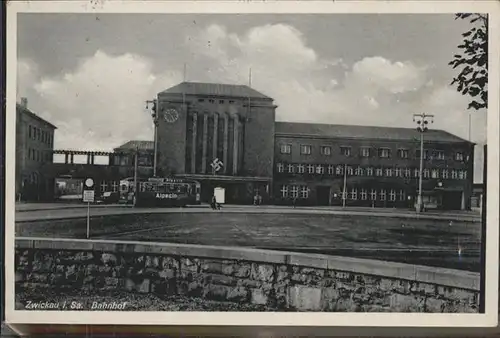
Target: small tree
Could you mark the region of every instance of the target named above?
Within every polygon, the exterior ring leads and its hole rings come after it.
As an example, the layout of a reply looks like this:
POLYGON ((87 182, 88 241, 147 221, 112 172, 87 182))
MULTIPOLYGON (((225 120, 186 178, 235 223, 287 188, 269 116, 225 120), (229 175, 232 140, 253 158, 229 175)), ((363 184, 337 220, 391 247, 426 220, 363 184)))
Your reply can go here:
POLYGON ((458 46, 460 53, 454 55, 454 59, 448 63, 455 69, 461 70, 457 77, 453 78, 451 85, 456 85, 456 89, 464 95, 470 95, 472 99, 468 106, 468 110, 472 108, 476 110, 487 108, 488 87, 488 14, 460 13, 456 15, 455 19, 469 19, 473 27, 463 34, 463 43, 458 46))

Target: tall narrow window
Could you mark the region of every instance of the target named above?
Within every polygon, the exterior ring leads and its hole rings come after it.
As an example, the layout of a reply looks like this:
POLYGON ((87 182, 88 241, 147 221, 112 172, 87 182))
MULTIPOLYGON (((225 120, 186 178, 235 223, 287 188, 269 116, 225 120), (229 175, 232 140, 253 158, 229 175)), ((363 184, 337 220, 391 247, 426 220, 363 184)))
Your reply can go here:
POLYGON ((314 174, 315 170, 315 166, 311 164, 309 164, 308 167, 308 173, 310 174, 314 174))
POLYGON ((406 194, 404 190, 400 190, 399 193, 399 197, 400 201, 404 201, 406 198, 406 194))
POLYGON ((377 191, 375 189, 371 189, 370 195, 370 199, 373 201, 375 201, 377 198, 377 191))
POLYGON ((369 176, 373 176, 373 169, 372 167, 368 167, 366 170, 366 175, 369 176))
POLYGON ((288 173, 294 173, 294 165, 292 164, 288 164, 287 169, 288 169, 288 173))
POLYGON ((435 179, 439 178, 439 170, 437 169, 433 169, 431 175, 432 178, 435 179))
POLYGON ((284 198, 288 197, 288 186, 284 185, 282 185, 281 190, 280 189, 282 197, 284 198))
POLYGON ((353 188, 352 189, 350 193, 350 196, 351 200, 357 200, 357 189, 353 188))
POLYGON ((385 201, 386 199, 386 191, 383 189, 381 189, 380 192, 380 199, 381 201, 385 201))
POLYGON ((306 199, 309 197, 309 188, 306 186, 302 186, 301 189, 301 198, 306 199))
POLYGON ((348 157, 351 156, 351 147, 343 146, 341 146, 340 149, 341 151, 341 155, 348 157))
POLYGON ((283 173, 284 171, 284 165, 282 163, 278 163, 277 165, 277 169, 279 173, 283 173))
POLYGON ((340 165, 339 164, 336 168, 336 174, 339 175, 343 175, 344 167, 340 165))
POLYGON ((298 198, 299 194, 299 187, 295 185, 291 186, 291 197, 294 198, 298 198))
POLYGON ((390 201, 396 201, 396 191, 391 189, 390 192, 389 197, 390 201))
POLYGON ((390 149, 388 148, 380 148, 378 152, 379 153, 379 157, 382 158, 389 158, 390 156, 390 149))
POLYGON ((298 167, 298 172, 299 174, 303 174, 305 171, 305 166, 303 164, 299 164, 298 167))
POLYGON ((333 175, 335 171, 334 168, 334 166, 333 165, 329 165, 328 168, 328 173, 329 175, 333 175))
POLYGON ((310 155, 311 153, 311 146, 309 145, 302 145, 300 146, 301 152, 301 154, 306 155, 310 155))
POLYGON ((405 177, 410 178, 411 176, 411 169, 407 168, 405 170, 405 177))
POLYGON ((398 149, 398 154, 399 158, 403 159, 407 159, 409 156, 409 150, 407 149, 398 149))
POLYGON ((283 154, 290 154, 291 152, 291 145, 289 144, 284 144, 280 145, 280 152, 283 154))
POLYGON ((452 178, 452 179, 456 179, 458 178, 458 174, 457 170, 452 170, 451 174, 452 178))
POLYGON ((368 147, 362 147, 360 150, 360 156, 363 157, 370 157, 370 148, 368 147))
POLYGON ((360 194, 361 200, 367 200, 367 190, 365 189, 361 189, 361 190, 360 194))
POLYGON ((316 173, 319 174, 324 174, 324 166, 320 165, 319 164, 316 168, 316 173))
POLYGON ((444 179, 448 179, 449 177, 449 171, 447 169, 443 169, 442 172, 442 178, 444 179))
POLYGON ((327 156, 331 155, 331 147, 329 146, 322 146, 321 149, 321 154, 327 156))

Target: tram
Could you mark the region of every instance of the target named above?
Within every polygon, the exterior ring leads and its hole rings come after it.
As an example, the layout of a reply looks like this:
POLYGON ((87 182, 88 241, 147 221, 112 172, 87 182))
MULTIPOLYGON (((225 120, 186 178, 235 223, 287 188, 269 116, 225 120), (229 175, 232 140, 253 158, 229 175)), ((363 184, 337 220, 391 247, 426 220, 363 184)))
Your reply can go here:
POLYGON ((200 204, 200 196, 201 186, 199 182, 192 180, 173 178, 161 178, 154 177, 150 178, 137 178, 137 189, 134 189, 134 178, 125 178, 120 181, 120 202, 137 206, 148 207, 160 207, 173 206, 184 207, 188 205, 195 205, 200 204))

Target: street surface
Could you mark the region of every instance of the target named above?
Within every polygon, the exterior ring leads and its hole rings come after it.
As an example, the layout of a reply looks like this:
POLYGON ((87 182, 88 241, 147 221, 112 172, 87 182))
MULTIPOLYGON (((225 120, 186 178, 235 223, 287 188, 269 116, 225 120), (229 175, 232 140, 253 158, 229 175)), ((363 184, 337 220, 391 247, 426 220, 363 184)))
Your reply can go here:
MULTIPOLYGON (((428 213, 421 215, 394 209, 365 209, 319 208, 301 208, 258 206, 228 206, 219 211, 214 211, 204 206, 185 208, 137 209, 124 206, 97 206, 91 208, 91 238, 148 241, 262 248, 277 250, 296 251, 377 259, 474 271, 479 272, 480 220, 478 214, 466 213, 428 213)), ((50 207, 40 210, 42 205, 29 207, 25 205, 16 212, 16 236, 39 237, 86 238, 86 207, 81 205, 50 207)))

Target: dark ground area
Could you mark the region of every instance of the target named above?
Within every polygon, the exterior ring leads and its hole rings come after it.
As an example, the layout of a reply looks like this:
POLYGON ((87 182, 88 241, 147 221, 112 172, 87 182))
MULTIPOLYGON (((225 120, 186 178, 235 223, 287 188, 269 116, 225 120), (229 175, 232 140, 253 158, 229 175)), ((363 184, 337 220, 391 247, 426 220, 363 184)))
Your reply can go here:
MULTIPOLYGON (((256 214, 212 212, 202 213, 187 213, 179 213, 95 216, 91 220, 91 238, 179 243, 230 246, 240 246, 280 250, 317 253, 383 260, 480 272, 480 223, 439 220, 407 219, 358 215, 307 215, 276 213, 268 213, 256 214)), ((79 238, 85 238, 86 228, 86 219, 74 219, 26 222, 16 223, 16 236, 79 238)))

